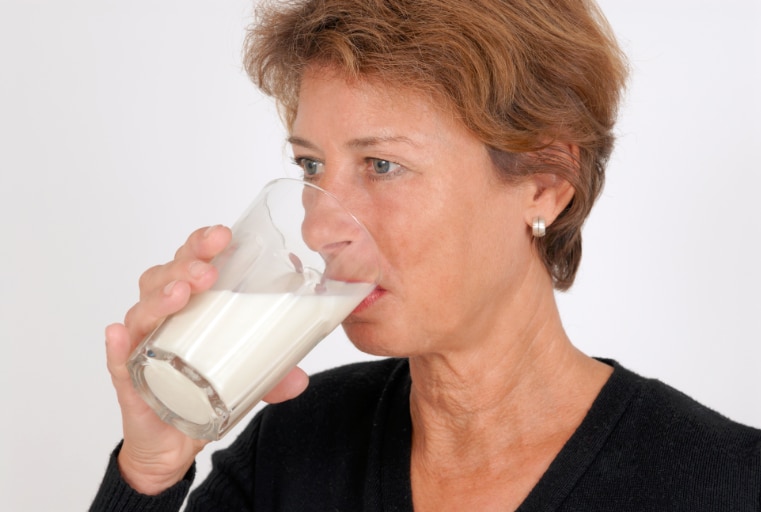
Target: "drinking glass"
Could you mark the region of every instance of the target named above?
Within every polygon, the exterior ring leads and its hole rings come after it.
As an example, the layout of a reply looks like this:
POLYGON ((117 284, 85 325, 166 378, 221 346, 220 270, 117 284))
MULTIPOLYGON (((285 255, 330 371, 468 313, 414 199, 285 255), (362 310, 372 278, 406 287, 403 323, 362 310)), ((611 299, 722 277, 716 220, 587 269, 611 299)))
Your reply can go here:
POLYGON ((186 307, 168 318, 135 349, 127 365, 137 391, 162 419, 193 438, 218 440, 239 421, 321 340, 341 323, 376 287, 380 273, 377 247, 367 230, 334 196, 314 185, 300 180, 280 179, 269 183, 235 224, 231 244, 211 262, 219 270, 219 277, 212 289, 192 296, 186 307))

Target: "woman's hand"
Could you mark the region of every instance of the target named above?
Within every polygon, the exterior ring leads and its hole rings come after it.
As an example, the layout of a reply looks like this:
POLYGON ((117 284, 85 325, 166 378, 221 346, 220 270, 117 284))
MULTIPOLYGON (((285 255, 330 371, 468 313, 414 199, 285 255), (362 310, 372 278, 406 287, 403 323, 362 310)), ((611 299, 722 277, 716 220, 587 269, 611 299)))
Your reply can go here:
MULTIPOLYGON (((141 276, 139 301, 127 313, 124 324, 114 324, 106 327, 107 364, 121 409, 123 426, 124 441, 118 457, 119 467, 125 481, 138 491, 145 494, 157 494, 181 480, 207 441, 192 439, 161 420, 136 392, 132 384, 126 365, 133 350, 165 317, 182 309, 188 302, 191 295, 209 289, 218 277, 217 271, 209 262, 230 243, 231 231, 221 225, 195 231, 177 252, 171 262, 151 268, 141 276)), ((296 367, 264 400, 273 403, 294 398, 306 388, 308 378, 304 372, 296 367)))

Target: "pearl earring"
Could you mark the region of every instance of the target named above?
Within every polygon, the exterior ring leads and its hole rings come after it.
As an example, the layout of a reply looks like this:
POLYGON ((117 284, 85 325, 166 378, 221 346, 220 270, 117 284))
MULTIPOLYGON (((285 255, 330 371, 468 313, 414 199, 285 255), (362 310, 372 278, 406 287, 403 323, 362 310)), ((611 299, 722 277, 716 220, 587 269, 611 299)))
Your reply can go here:
POLYGON ((545 236, 546 232, 546 226, 544 218, 539 216, 534 219, 532 225, 532 230, 533 236, 539 238, 545 236))

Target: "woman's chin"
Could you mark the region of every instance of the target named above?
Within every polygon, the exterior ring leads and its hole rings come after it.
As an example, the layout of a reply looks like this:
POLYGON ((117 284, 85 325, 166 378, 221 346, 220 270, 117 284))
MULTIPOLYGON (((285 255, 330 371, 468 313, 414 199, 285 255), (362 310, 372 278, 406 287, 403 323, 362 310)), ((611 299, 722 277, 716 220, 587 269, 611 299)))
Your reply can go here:
POLYGON ((343 325, 344 330, 351 343, 361 352, 372 355, 382 357, 408 357, 414 348, 408 346, 401 337, 388 333, 384 334, 384 329, 375 324, 358 322, 345 322, 343 325))

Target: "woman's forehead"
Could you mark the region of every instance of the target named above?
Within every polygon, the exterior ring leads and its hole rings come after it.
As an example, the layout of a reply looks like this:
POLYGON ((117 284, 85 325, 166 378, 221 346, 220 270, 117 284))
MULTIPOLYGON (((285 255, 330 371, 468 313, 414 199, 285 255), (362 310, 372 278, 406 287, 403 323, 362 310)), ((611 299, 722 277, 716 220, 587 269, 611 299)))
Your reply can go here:
POLYGON ((392 73, 351 74, 336 65, 321 63, 314 63, 305 67, 299 81, 298 91, 291 106, 286 106, 290 111, 288 117, 290 130, 298 113, 305 91, 309 93, 314 92, 316 85, 322 85, 322 91, 339 88, 353 91, 355 95, 363 97, 368 103, 373 103, 379 106, 392 106, 420 110, 421 108, 434 110, 439 114, 443 114, 458 119, 462 118, 444 94, 428 86, 406 82, 392 73), (333 87, 323 87, 327 84, 333 87))

